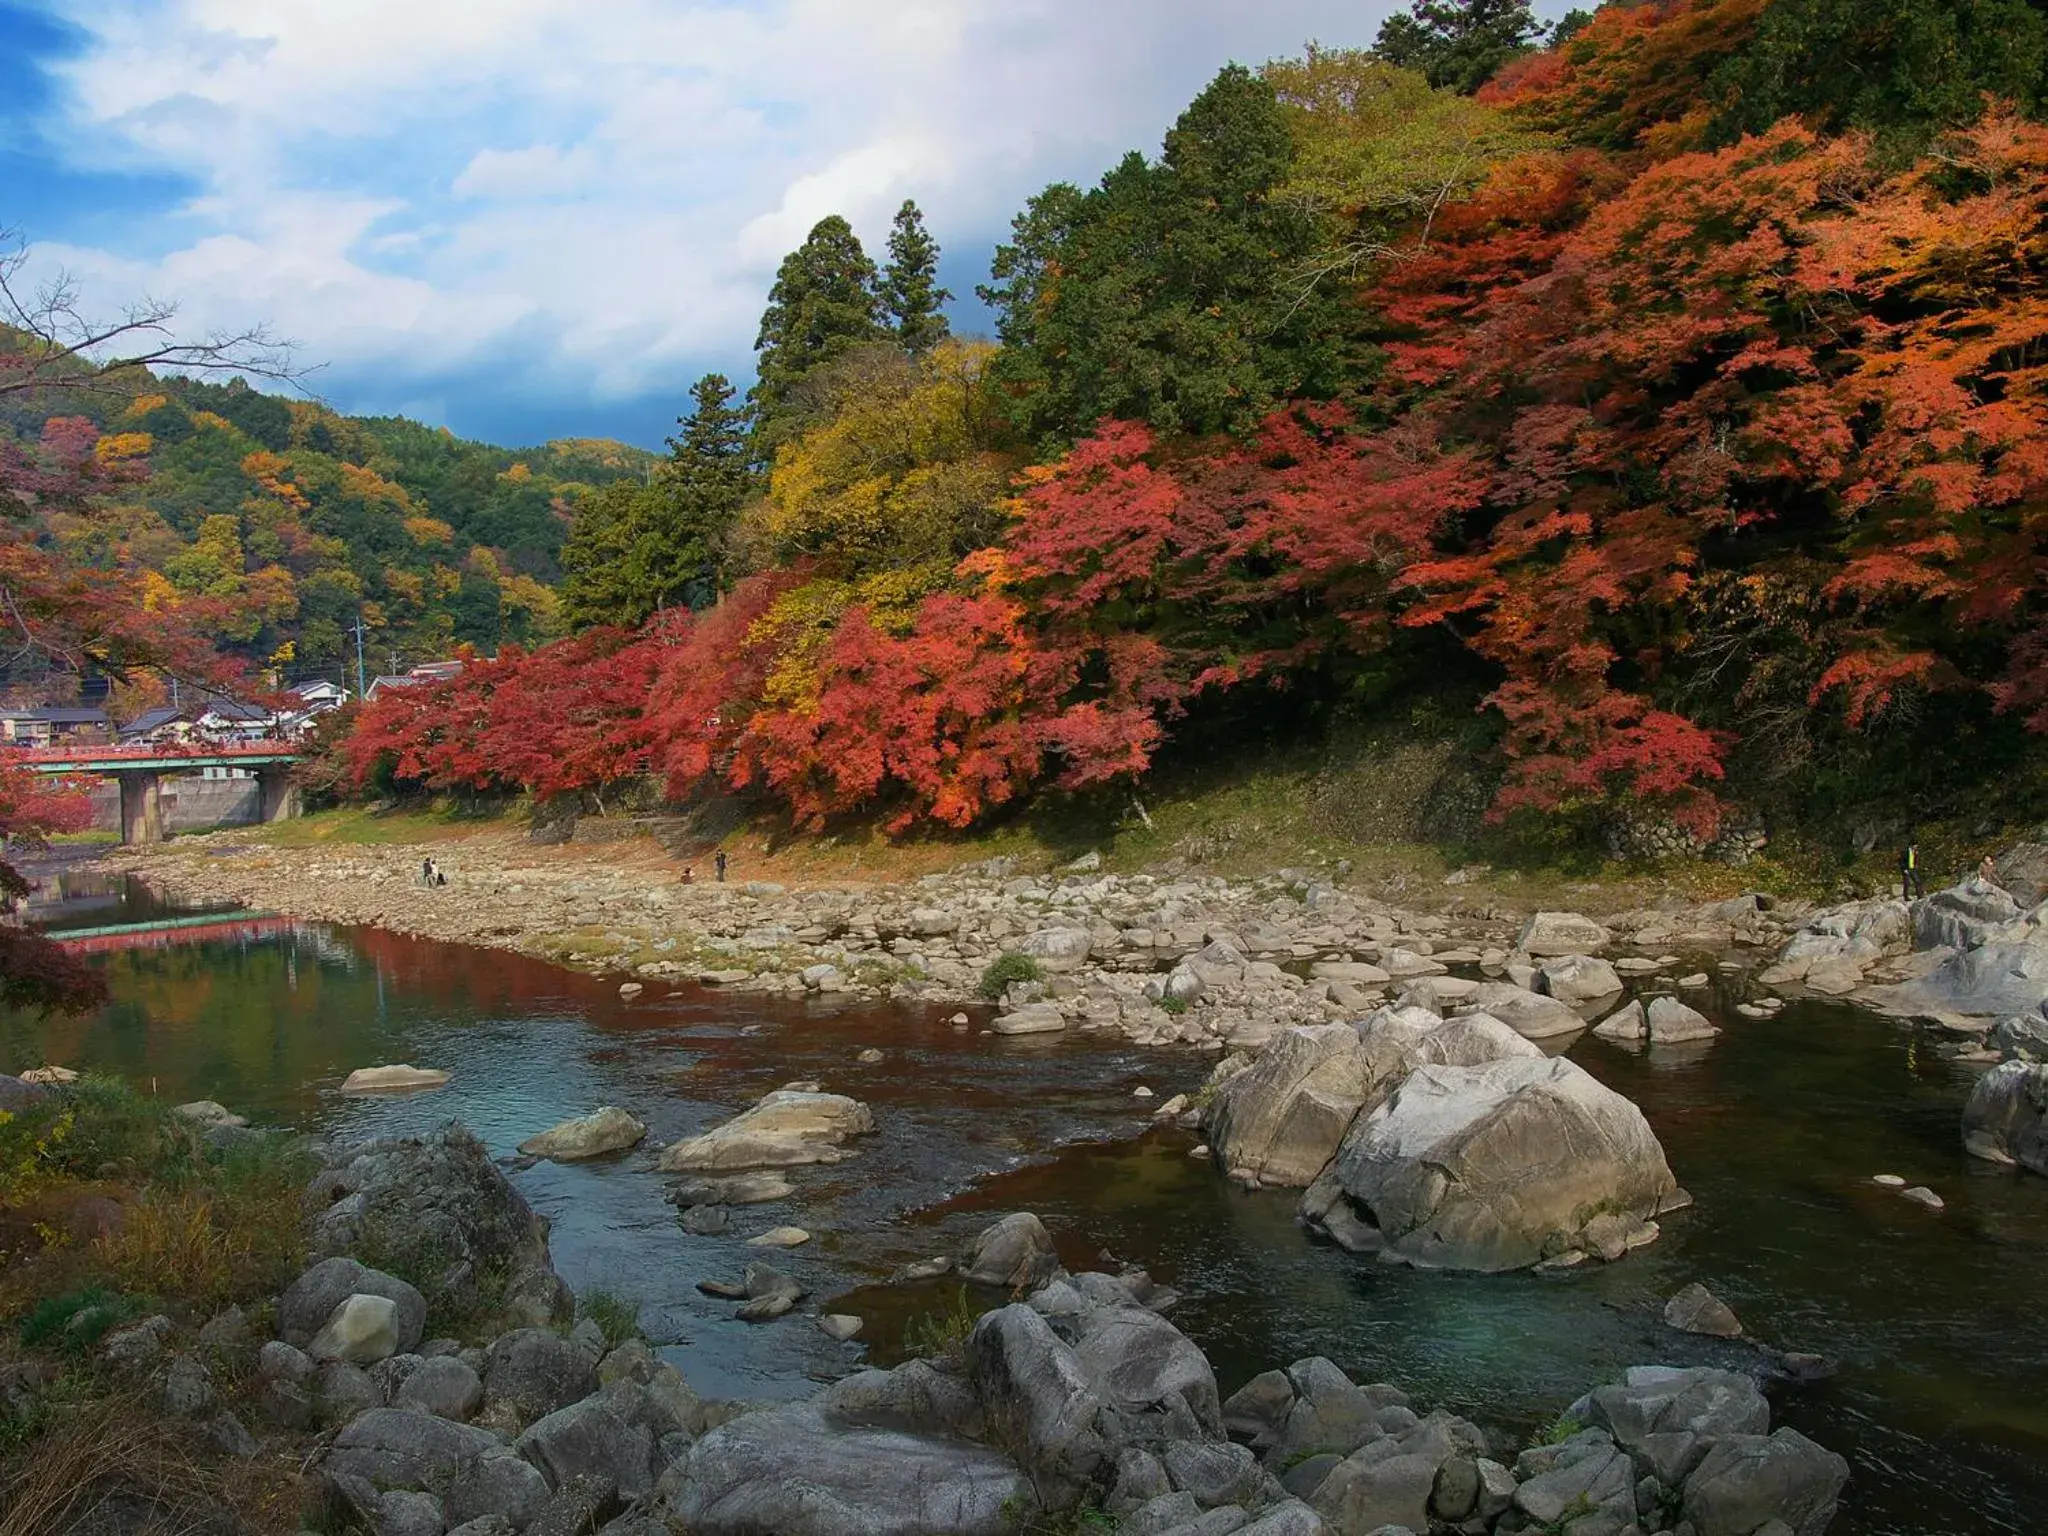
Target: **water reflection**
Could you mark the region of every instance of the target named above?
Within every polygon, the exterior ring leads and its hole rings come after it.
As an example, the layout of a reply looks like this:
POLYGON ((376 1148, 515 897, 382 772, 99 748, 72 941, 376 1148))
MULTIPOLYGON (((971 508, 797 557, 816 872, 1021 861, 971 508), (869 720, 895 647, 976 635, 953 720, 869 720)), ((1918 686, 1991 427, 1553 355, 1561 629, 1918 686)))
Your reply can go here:
POLYGON ((1164 1095, 1199 1082, 1207 1057, 1135 1050, 1091 1037, 1010 1040, 950 1026, 950 1009, 793 1002, 685 990, 621 1002, 613 985, 518 957, 369 931, 297 926, 281 936, 107 956, 115 1002, 84 1020, 0 1017, 0 1068, 48 1060, 118 1072, 171 1098, 212 1097, 268 1120, 346 1135, 414 1131, 460 1116, 501 1155, 555 1120, 613 1102, 643 1117, 661 1143, 700 1131, 782 1082, 812 1077, 873 1104, 880 1128, 852 1162, 794 1172, 795 1199, 736 1212, 729 1236, 683 1234, 644 1153, 581 1168, 539 1165, 513 1177, 556 1226, 555 1254, 571 1285, 633 1294, 653 1335, 704 1392, 782 1397, 894 1348, 909 1318, 951 1297, 948 1286, 888 1290, 873 1283, 900 1262, 949 1249, 999 1210, 1037 1209, 1060 1237, 1069 1265, 1095 1265, 1100 1250, 1143 1263, 1187 1296, 1176 1318, 1213 1355, 1227 1389, 1267 1365, 1324 1352, 1358 1375, 1398 1380, 1421 1400, 1519 1431, 1547 1421, 1585 1386, 1634 1362, 1727 1360, 1733 1346, 1673 1336, 1657 1320, 1663 1297, 1703 1279, 1770 1342, 1839 1359, 1839 1379, 1784 1404, 1785 1418, 1856 1463, 1841 1531, 1914 1535, 2035 1530, 2048 1489, 2048 1337, 2038 1302, 2048 1251, 2048 1182, 1991 1171, 1960 1153, 1955 1120, 1970 1077, 1906 1029, 1838 1007, 1799 1005, 1763 1022, 1708 1004, 1728 1031, 1706 1051, 1633 1053, 1589 1038, 1572 1045, 1574 1058, 1643 1105, 1698 1206, 1666 1220, 1664 1240, 1622 1264, 1548 1277, 1423 1275, 1370 1265, 1304 1239, 1286 1193, 1241 1194, 1188 1154, 1189 1136, 1149 1130, 1141 1082, 1164 1095), (694 1288, 760 1257, 743 1239, 783 1222, 806 1226, 815 1240, 772 1261, 870 1324, 862 1345, 837 1345, 798 1318, 752 1329, 694 1288), (343 1099, 333 1089, 352 1067, 393 1060, 453 1070, 449 1088, 410 1099, 343 1099), (1931 1214, 1870 1183, 1882 1171, 1935 1186, 1949 1207, 1931 1214))

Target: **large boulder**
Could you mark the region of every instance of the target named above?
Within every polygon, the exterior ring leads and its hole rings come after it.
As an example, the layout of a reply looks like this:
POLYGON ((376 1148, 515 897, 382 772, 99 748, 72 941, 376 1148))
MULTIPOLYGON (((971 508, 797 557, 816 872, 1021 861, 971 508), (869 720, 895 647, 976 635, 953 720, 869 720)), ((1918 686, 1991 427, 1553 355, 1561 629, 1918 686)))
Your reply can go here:
POLYGON ((1207 1134, 1219 1165, 1228 1170, 1249 1169, 1270 1185, 1307 1186, 1327 1163, 1361 1108, 1379 1102, 1392 1085, 1416 1065, 1422 1032, 1390 1024, 1364 1029, 1334 1024, 1281 1029, 1251 1066, 1224 1085, 1209 1114, 1207 1134))
POLYGON ((2048 843, 2019 843, 1997 857, 1996 870, 1998 881, 2020 906, 2030 909, 2048 899, 2048 843))
POLYGON ((444 1487, 467 1462, 501 1447, 497 1437, 482 1429, 407 1409, 371 1408, 340 1429, 321 1464, 326 1474, 359 1478, 381 1490, 444 1487))
POLYGON ((1420 1044, 1424 1061, 1431 1064, 1454 1066, 1477 1066, 1487 1062, 1512 1058, 1540 1058, 1544 1053, 1527 1038, 1490 1013, 1467 1013, 1448 1020, 1428 1032, 1420 1044))
POLYGON ((980 1231, 959 1259, 958 1272, 966 1280, 1015 1291, 1028 1289, 1048 1279, 1059 1265, 1052 1237, 1035 1213, 1021 1212, 1008 1215, 980 1231))
POLYGON ((594 1393, 599 1385, 596 1364, 579 1345, 546 1329, 532 1328, 506 1333, 491 1344, 482 1375, 486 1409, 498 1418, 526 1425, 594 1393))
POLYGON ((1814 914, 1786 944, 1776 962, 1759 977, 1766 986, 1804 981, 1817 965, 1855 975, 1884 958, 1904 954, 1911 945, 1912 914, 1904 901, 1884 899, 1849 903, 1814 914))
POLYGON ((374 1270, 351 1258, 335 1257, 316 1263, 288 1286, 276 1306, 277 1335, 289 1344, 306 1350, 324 1332, 352 1297, 385 1299, 392 1308, 388 1321, 391 1348, 365 1357, 332 1349, 315 1357, 365 1363, 416 1348, 423 1335, 428 1306, 421 1292, 405 1280, 374 1270))
POLYGON ((1653 1044, 1678 1044, 1710 1039, 1720 1032, 1704 1015, 1674 997, 1660 996, 1652 1000, 1647 1011, 1647 1035, 1653 1044))
POLYGON ((1912 905, 1913 946, 1920 950, 1947 946, 1963 950, 1984 944, 2021 916, 2022 909, 2003 887, 1974 877, 1954 887, 1937 891, 1912 905))
POLYGON ((2030 1014, 2018 1015, 2002 1020, 1992 1029, 1987 1039, 1988 1046, 1999 1053, 2003 1059, 2040 1063, 2048 1061, 2048 1018, 2037 1011, 2030 1014))
POLYGON ((1834 1517, 1838 1499, 1849 1472, 1847 1461, 1787 1427, 1770 1434, 1735 1434, 1722 1437, 1684 1484, 1683 1514, 1700 1536, 1754 1536, 1774 1521, 1798 1536, 1821 1536, 1834 1517))
POLYGON ((1940 1013, 1999 1018, 2039 1011, 2048 1000, 2048 932, 2029 923, 2017 923, 2003 931, 2007 935, 1955 953, 1919 980, 1869 990, 1865 995, 1875 1006, 1901 1013, 1940 1013))
POLYGON ((1536 990, 1569 1005, 1580 1005, 1608 998, 1624 990, 1621 980, 1613 965, 1603 959, 1581 955, 1568 955, 1546 961, 1536 972, 1536 990))
POLYGON ((1063 973, 1080 969, 1086 962, 1093 947, 1093 937, 1086 928, 1055 928, 1037 931, 1026 936, 1017 947, 1018 952, 1036 961, 1042 970, 1051 973, 1063 973))
POLYGON ((675 1143, 662 1154, 659 1165, 663 1171, 709 1170, 718 1171, 839 1162, 854 1154, 842 1143, 876 1129, 868 1107, 845 1095, 778 1089, 735 1118, 703 1134, 675 1143))
POLYGON ((1525 923, 1516 947, 1531 957, 1591 955, 1611 943, 1610 931, 1593 920, 1580 914, 1568 912, 1537 912, 1525 923))
POLYGON ((697 1536, 1010 1536, 1037 1508, 1032 1487, 1016 1464, 996 1449, 940 1436, 846 1422, 810 1403, 745 1414, 712 1430, 696 1442, 679 1468, 678 1488, 667 1500, 681 1527, 697 1536))
POLYGON ((1330 1218, 1347 1214, 1370 1229, 1370 1237, 1354 1232, 1350 1247, 1376 1247, 1388 1257, 1427 1267, 1500 1271, 1588 1252, 1612 1258, 1654 1235, 1649 1218, 1683 1201, 1658 1142, 1637 1107, 1564 1058, 1516 1058, 1473 1067, 1430 1066, 1417 1070, 1384 1104, 1355 1123, 1333 1162, 1331 1179, 1310 1189, 1302 1215, 1338 1235, 1330 1218))
POLYGON ((609 1393, 578 1400, 537 1420, 516 1440, 514 1450, 545 1473, 553 1486, 560 1489, 579 1477, 601 1477, 629 1500, 648 1494, 657 1475, 656 1439, 650 1427, 619 1408, 609 1393))
POLYGON ((2013 1059, 1992 1068, 1979 1079, 1965 1107, 1962 1119, 1965 1149, 1972 1155, 2008 1166, 2017 1165, 2048 1176, 2048 1066, 2013 1059))
POLYGON ((990 1423, 1005 1427, 1005 1441, 1027 1471, 1040 1501, 1054 1512, 1071 1509, 1090 1491, 1114 1454, 1098 1423, 1103 1405, 1075 1354, 1031 1306, 1015 1303, 982 1315, 970 1333, 967 1346, 968 1375, 990 1423))
POLYGON ((1563 1001, 1509 983, 1489 981, 1478 988, 1469 1005, 1472 1011, 1485 1013, 1505 1024, 1528 1040, 1554 1039, 1584 1030, 1588 1021, 1563 1001))
POLYGON ((518 1149, 521 1154, 563 1162, 587 1159, 629 1149, 646 1136, 647 1126, 623 1109, 607 1105, 588 1115, 565 1121, 520 1143, 518 1149))
POLYGON ((1604 1430, 1649 1473, 1669 1488, 1677 1488, 1722 1438, 1733 1435, 1754 1436, 1769 1431, 1769 1405, 1751 1377, 1710 1367, 1630 1367, 1622 1381, 1597 1387, 1566 1410, 1566 1418, 1604 1430))
POLYGON ((560 1319, 573 1311, 573 1300, 549 1264, 546 1225, 507 1180, 480 1139, 458 1123, 424 1136, 382 1139, 339 1147, 309 1187, 309 1199, 318 1209, 312 1228, 316 1252, 342 1255, 403 1251, 431 1302, 475 1303, 480 1276, 504 1275, 508 1309, 535 1323, 560 1319))

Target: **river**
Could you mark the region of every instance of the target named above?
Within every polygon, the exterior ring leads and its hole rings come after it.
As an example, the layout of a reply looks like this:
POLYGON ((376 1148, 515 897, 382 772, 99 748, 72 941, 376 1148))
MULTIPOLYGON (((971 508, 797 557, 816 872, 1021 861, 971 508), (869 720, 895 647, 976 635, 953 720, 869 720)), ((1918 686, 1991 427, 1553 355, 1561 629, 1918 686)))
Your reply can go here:
MULTIPOLYGON (((794 1172, 791 1201, 737 1210, 729 1235, 686 1235, 644 1155, 587 1165, 514 1167, 511 1177, 552 1224, 555 1261, 570 1285, 631 1297, 651 1337, 705 1394, 754 1398, 792 1397, 871 1358, 896 1359, 907 1323, 954 1298, 952 1286, 880 1286, 897 1264, 954 1248, 996 1212, 1035 1209, 1056 1233, 1069 1266, 1096 1265, 1100 1250, 1144 1265, 1185 1297, 1173 1318, 1211 1354, 1226 1392, 1258 1370, 1313 1353, 1515 1434, 1549 1422, 1579 1391, 1630 1364, 1733 1362, 1743 1347, 1672 1334, 1656 1317, 1662 1298, 1693 1279, 1709 1284, 1763 1340, 1837 1361, 1834 1379, 1781 1398, 1779 1416, 1849 1458, 1854 1469, 1836 1532, 1892 1536, 2042 1531, 2048 1500, 2048 1182, 1978 1164, 1961 1153, 1956 1119, 1971 1076, 1912 1029, 1841 1006, 1796 1003, 1768 1022, 1738 1016, 1734 979, 1701 1004, 1726 1030, 1711 1046, 1643 1054, 1582 1037, 1573 1058, 1643 1107, 1696 1206, 1665 1220, 1662 1240, 1618 1264, 1547 1276, 1424 1275, 1367 1263, 1307 1238, 1293 1222, 1291 1193, 1238 1191, 1189 1153, 1193 1136, 1152 1128, 1141 1084, 1162 1097, 1200 1083, 1210 1058, 1078 1036, 1004 1038, 950 1025, 952 1009, 800 1001, 655 986, 628 1003, 611 983, 516 956, 359 929, 251 923, 220 937, 105 954, 113 1001, 78 1020, 0 1014, 0 1071, 51 1061, 119 1074, 176 1101, 208 1096, 265 1122, 344 1136, 408 1132, 460 1117, 503 1156, 534 1131, 609 1102, 633 1111, 662 1143, 702 1130, 784 1082, 810 1078, 871 1104, 880 1129, 849 1163, 794 1172), (814 1241, 772 1258, 830 1305, 868 1320, 860 1341, 842 1346, 798 1319, 751 1327, 694 1288, 762 1256, 744 1237, 784 1222, 805 1226, 814 1241), (393 1060, 452 1070, 447 1089, 408 1098, 344 1098, 334 1089, 350 1068, 393 1060), (1871 1182, 1882 1171, 1935 1187, 1948 1208, 1928 1212, 1871 1182)), ((163 910, 139 887, 86 870, 51 876, 43 913, 58 926, 99 926, 163 910)))

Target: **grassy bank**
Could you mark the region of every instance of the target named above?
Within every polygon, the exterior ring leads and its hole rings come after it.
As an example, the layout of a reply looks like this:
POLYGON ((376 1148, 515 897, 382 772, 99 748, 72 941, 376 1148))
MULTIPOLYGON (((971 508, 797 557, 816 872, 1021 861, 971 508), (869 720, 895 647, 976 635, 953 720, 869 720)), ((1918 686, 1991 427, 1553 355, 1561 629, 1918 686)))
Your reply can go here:
MULTIPOLYGON (((88 1078, 0 1118, 0 1536, 34 1536, 84 1528, 95 1502, 141 1501, 172 1530, 226 1529, 229 1511, 261 1530, 287 1518, 296 1497, 286 1469, 272 1461, 214 1456, 194 1446, 189 1428, 168 1423, 147 1387, 103 1362, 98 1348, 111 1332, 158 1314, 192 1328, 238 1304, 258 1309, 304 1266, 301 1195, 309 1171, 304 1154, 287 1137, 239 1136, 216 1146, 199 1123, 117 1081, 88 1078)), ((223 1353, 210 1362, 213 1386, 230 1412, 252 1388, 240 1360, 223 1353)))
MULTIPOLYGON (((1740 867, 1693 858, 1628 864, 1610 857, 1591 809, 1491 823, 1485 814, 1493 788, 1485 745, 1466 724, 1439 711, 1419 710, 1404 717, 1260 740, 1215 736, 1166 760, 1135 788, 1085 795, 1046 794, 970 830, 890 838, 873 822, 845 822, 811 833, 734 800, 676 809, 643 800, 639 818, 586 818, 566 849, 532 845, 529 856, 690 865, 704 878, 717 851, 726 852, 734 879, 763 878, 794 885, 847 881, 899 882, 982 858, 1009 858, 1025 872, 1052 869, 1093 851, 1111 871, 1172 870, 1240 877, 1292 866, 1346 874, 1349 882, 1390 900, 1416 902, 1430 895, 1513 905, 1621 906, 1672 895, 1707 901, 1750 889, 1829 900, 1883 891, 1892 883, 1898 841, 1916 834, 1928 869, 1942 875, 1973 869, 1980 858, 2036 833, 2012 811, 1914 822, 1888 799, 1845 799, 1832 808, 1772 818, 1764 852, 1740 867), (650 841, 618 836, 637 827, 650 841)), ((525 838, 529 808, 506 800, 492 805, 412 803, 393 808, 345 807, 236 836, 282 847, 450 843, 466 837, 525 838)))

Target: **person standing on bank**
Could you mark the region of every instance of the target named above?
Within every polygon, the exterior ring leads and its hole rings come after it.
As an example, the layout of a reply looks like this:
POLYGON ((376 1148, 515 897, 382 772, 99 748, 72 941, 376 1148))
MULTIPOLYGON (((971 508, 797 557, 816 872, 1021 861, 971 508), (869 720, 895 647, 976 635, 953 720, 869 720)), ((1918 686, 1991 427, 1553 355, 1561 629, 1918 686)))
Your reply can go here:
POLYGON ((724 851, 720 850, 716 853, 714 861, 715 878, 718 883, 725 883, 727 870, 728 859, 724 851))
POLYGON ((1908 900, 1925 896, 1924 879, 1921 872, 1917 840, 1910 840, 1900 854, 1900 866, 1902 877, 1902 896, 1908 900))

